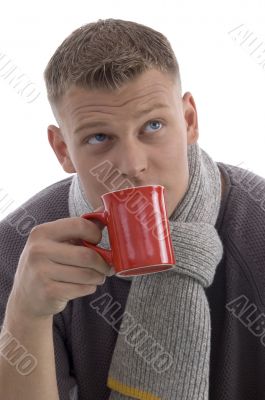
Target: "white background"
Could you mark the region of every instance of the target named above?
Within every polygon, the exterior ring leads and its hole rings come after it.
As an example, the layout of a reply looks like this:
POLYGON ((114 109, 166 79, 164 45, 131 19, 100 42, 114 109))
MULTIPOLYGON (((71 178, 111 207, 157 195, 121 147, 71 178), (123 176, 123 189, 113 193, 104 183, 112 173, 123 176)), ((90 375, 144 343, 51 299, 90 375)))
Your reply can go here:
POLYGON ((17 207, 37 192, 52 183, 67 177, 57 160, 47 140, 47 126, 55 121, 46 98, 43 76, 43 71, 54 51, 71 32, 83 24, 106 18, 120 18, 142 23, 162 32, 170 41, 177 57, 180 66, 183 94, 189 90, 194 96, 198 113, 200 133, 200 146, 209 153, 214 160, 240 166, 265 177, 264 149, 265 145, 265 119, 264 104, 265 82, 265 4, 263 0, 241 1, 164 1, 140 2, 108 1, 92 2, 77 0, 73 2, 47 0, 43 2, 5 2, 1 8, 0 21, 0 54, 5 54, 34 84, 41 94, 35 101, 29 104, 4 78, 0 77, 1 133, 0 146, 0 201, 5 193, 6 198, 13 202, 6 210, 0 209, 0 219, 17 207), (255 43, 250 47, 251 40, 242 45, 244 32, 248 31, 255 43), (242 24, 241 36, 236 28, 242 24), (260 43, 260 49, 251 54, 260 43))

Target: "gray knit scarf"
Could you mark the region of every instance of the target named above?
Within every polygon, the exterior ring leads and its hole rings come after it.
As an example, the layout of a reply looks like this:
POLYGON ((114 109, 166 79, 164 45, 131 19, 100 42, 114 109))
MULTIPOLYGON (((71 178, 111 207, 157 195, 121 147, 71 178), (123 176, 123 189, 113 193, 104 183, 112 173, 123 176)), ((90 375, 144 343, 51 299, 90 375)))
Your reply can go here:
MULTIPOLYGON (((143 276, 133 277, 122 322, 111 362, 107 384, 111 390, 110 400, 140 399, 145 400, 208 400, 209 383, 210 343, 211 326, 209 307, 204 289, 212 283, 216 268, 222 257, 223 247, 215 227, 221 201, 221 176, 217 165, 197 143, 188 146, 189 178, 188 190, 169 219, 176 262, 174 270, 143 276)), ((69 202, 70 216, 77 216, 93 210, 86 197, 79 178, 75 175, 70 189, 69 202)), ((100 247, 109 248, 108 233, 105 227, 100 247)))

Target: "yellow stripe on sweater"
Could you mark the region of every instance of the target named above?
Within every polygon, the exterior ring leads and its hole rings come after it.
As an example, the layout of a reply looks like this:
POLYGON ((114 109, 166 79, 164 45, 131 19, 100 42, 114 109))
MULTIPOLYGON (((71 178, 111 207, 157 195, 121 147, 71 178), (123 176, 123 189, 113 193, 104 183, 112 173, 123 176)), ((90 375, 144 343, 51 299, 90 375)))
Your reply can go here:
POLYGON ((126 385, 110 377, 108 377, 107 384, 107 386, 111 389, 124 395, 126 395, 136 399, 143 400, 161 400, 161 398, 147 392, 126 385))

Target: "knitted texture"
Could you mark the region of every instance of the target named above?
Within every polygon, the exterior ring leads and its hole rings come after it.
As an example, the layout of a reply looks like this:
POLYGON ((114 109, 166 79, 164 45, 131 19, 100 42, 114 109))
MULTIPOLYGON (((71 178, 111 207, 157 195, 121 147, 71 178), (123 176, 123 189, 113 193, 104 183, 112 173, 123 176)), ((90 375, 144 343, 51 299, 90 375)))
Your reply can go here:
MULTIPOLYGON (((209 308, 203 287, 209 286, 213 280, 215 269, 222 256, 222 244, 214 227, 220 206, 221 196, 221 182, 219 169, 210 157, 195 144, 188 147, 188 156, 190 176, 188 190, 170 218, 172 240, 177 262, 174 270, 152 275, 133 277, 130 291, 126 306, 126 312, 136 323, 128 328, 128 317, 122 322, 109 373, 108 386, 113 390, 110 399, 124 398, 149 399, 207 399, 209 383, 210 325, 209 308)), ((88 211, 80 208, 82 201, 80 194, 84 195, 81 188, 74 193, 70 191, 70 197, 74 200, 75 206, 70 204, 70 210, 88 211)))
MULTIPOLYGON (((264 268, 265 250, 265 179, 247 170, 218 162, 225 181, 225 192, 222 197, 222 203, 216 227, 224 245, 224 254, 215 274, 213 283, 205 290, 209 303, 211 315, 211 341, 210 400, 265 400, 264 376, 265 372, 265 329, 262 324, 265 312, 265 298, 264 294, 265 278, 264 268), (247 296, 245 306, 238 310, 235 315, 225 307, 242 295, 247 296), (258 336, 252 333, 260 320, 261 329, 258 336), (253 313, 254 305, 258 309, 253 313)), ((114 275, 107 278, 104 285, 99 285, 95 293, 70 301, 64 311, 54 316, 54 345, 57 379, 60 400, 69 400, 78 385, 78 400, 108 400, 111 392, 106 386, 108 372, 118 332, 106 320, 112 321, 113 308, 103 316, 95 311, 90 304, 102 296, 112 297, 110 304, 121 305, 116 319, 124 313, 131 282, 123 280, 114 275)), ((38 224, 68 217, 68 192, 73 178, 70 177, 48 187, 36 194, 6 218, 0 222, 0 325, 3 321, 6 304, 13 282, 18 260, 25 244, 30 227, 25 216, 33 216, 38 224)), ((123 395, 116 392, 117 399, 124 400, 123 395)), ((173 331, 169 329, 167 334, 171 335, 173 331)), ((163 319, 162 324, 168 323, 163 319)))

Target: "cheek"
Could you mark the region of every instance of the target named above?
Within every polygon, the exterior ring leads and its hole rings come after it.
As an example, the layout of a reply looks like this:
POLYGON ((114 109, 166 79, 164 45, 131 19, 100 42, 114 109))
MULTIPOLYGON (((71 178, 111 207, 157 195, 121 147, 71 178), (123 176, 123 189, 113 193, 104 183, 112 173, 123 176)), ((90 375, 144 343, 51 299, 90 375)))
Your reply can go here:
POLYGON ((88 173, 98 162, 96 161, 85 152, 82 147, 74 146, 72 152, 72 157, 79 175, 83 172, 84 173, 88 173))
POLYGON ((159 158, 162 162, 164 165, 166 169, 170 169, 173 171, 180 171, 184 169, 185 170, 188 162, 187 151, 187 147, 185 144, 181 143, 172 143, 171 141, 170 145, 169 145, 164 148, 160 150, 159 158))
POLYGON ((172 144, 160 154, 160 169, 162 176, 163 181, 169 190, 169 194, 170 198, 179 199, 187 189, 189 177, 189 173, 187 151, 187 146, 182 143, 178 143, 178 145, 170 143, 172 144))

